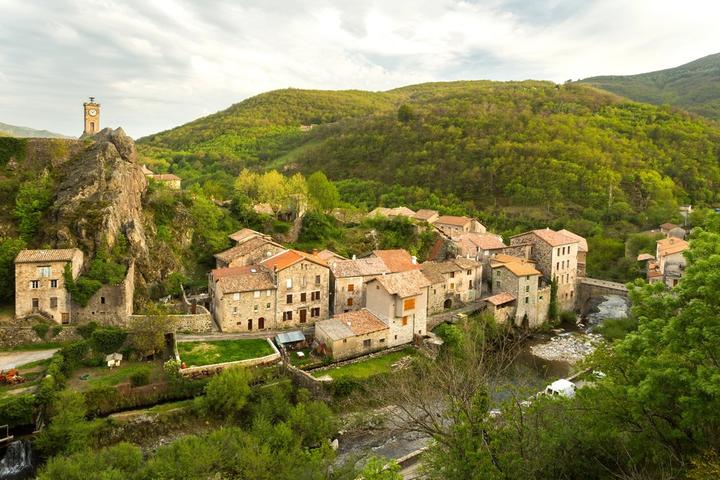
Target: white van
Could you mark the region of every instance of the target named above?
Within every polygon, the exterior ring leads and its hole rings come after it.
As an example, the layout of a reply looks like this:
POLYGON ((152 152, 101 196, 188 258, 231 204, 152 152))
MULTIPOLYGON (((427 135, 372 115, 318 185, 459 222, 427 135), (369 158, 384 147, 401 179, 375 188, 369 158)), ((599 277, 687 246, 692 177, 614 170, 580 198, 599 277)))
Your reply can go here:
POLYGON ((573 398, 575 394, 576 386, 575 384, 565 379, 560 379, 547 386, 544 392, 546 395, 555 396, 562 396, 568 398, 573 398))

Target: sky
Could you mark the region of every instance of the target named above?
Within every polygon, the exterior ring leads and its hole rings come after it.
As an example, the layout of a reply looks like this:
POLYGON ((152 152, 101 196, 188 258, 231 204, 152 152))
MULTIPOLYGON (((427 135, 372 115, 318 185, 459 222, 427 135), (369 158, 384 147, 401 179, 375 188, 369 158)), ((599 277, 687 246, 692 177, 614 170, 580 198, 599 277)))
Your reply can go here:
POLYGON ((101 103, 101 126, 121 127, 134 138, 165 130, 215 112, 261 92, 287 87, 304 88, 385 90, 414 83, 466 79, 516 80, 543 79, 559 82, 607 74, 632 74, 672 67, 720 51, 720 0, 397 0, 0 0, 0 122, 77 136, 82 133, 82 102, 92 95, 101 103))

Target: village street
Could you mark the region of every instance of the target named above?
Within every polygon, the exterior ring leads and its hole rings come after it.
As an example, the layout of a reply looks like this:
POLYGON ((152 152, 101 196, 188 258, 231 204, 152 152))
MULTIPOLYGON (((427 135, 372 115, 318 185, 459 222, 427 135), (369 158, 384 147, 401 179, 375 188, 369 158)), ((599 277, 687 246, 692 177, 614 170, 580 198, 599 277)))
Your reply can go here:
POLYGON ((23 365, 29 363, 50 358, 59 349, 48 349, 46 350, 25 351, 11 352, 6 352, 0 353, 0 370, 7 370, 15 367, 19 365, 23 365))

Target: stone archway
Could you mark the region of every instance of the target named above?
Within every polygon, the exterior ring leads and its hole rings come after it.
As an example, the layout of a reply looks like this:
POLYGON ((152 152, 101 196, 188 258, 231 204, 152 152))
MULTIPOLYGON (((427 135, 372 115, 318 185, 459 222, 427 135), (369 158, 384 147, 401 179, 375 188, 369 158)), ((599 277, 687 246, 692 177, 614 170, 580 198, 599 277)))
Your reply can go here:
POLYGON ((452 308, 452 299, 449 299, 449 298, 445 300, 443 305, 445 310, 452 308))

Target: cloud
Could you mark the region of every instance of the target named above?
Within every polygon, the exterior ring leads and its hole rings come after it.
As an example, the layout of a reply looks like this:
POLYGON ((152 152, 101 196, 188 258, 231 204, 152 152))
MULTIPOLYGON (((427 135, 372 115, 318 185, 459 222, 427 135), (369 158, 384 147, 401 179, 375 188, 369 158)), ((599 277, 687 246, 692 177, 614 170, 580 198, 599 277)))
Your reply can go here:
POLYGON ((382 90, 419 82, 462 79, 547 79, 558 81, 600 74, 629 74, 669 67, 715 52, 718 44, 715 21, 720 15, 720 4, 688 0, 681 5, 668 0, 548 0, 542 3, 519 0, 369 0, 361 2, 354 0, 206 0, 113 1, 105 0, 0 0, 0 84, 4 101, 0 105, 0 121, 79 135, 81 127, 81 102, 91 94, 103 102, 103 125, 122 125, 131 135, 141 136, 189 121, 261 92, 283 87, 382 90))

